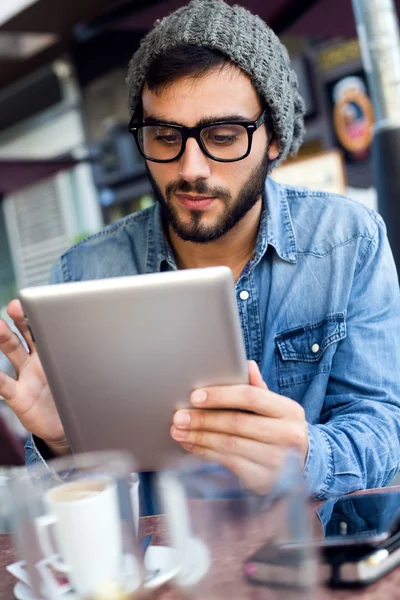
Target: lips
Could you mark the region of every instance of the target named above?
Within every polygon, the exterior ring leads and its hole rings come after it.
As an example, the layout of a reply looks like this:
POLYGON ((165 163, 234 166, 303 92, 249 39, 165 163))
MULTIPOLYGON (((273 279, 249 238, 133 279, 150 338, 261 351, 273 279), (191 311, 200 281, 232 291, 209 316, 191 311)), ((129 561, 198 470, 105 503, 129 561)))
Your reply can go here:
POLYGON ((196 196, 192 196, 180 194, 177 197, 180 203, 185 207, 191 210, 204 210, 208 208, 214 201, 215 197, 196 196))

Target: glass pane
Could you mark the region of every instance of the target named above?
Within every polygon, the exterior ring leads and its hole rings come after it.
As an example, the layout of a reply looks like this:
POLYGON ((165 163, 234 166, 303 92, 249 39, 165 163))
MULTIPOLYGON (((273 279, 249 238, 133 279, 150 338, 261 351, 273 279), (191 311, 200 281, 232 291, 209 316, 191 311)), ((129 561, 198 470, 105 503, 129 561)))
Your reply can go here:
POLYGON ((292 451, 288 451, 280 465, 272 466, 258 477, 257 490, 250 490, 232 473, 217 464, 203 462, 190 455, 183 458, 176 468, 157 472, 158 494, 161 506, 164 540, 165 545, 174 548, 182 568, 172 582, 180 600, 316 600, 316 575, 318 565, 310 544, 312 532, 312 513, 307 501, 307 492, 302 475, 301 459, 292 451))
POLYGON ((225 125, 211 126, 203 129, 201 133, 202 140, 205 146, 210 153, 217 158, 228 159, 232 159, 239 158, 246 154, 248 147, 248 134, 246 128, 240 125, 224 124, 225 125))
POLYGON ((153 126, 146 126, 141 129, 139 133, 139 142, 143 151, 148 157, 160 160, 166 160, 175 158, 180 152, 182 145, 182 137, 180 131, 172 127, 155 125, 153 126))

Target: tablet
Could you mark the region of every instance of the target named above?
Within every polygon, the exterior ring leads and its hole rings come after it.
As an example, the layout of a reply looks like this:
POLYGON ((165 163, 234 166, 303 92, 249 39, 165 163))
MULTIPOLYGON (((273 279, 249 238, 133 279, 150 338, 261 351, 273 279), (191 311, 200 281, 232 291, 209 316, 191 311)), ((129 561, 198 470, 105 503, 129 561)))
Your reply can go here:
POLYGON ((79 452, 112 449, 127 449, 134 453, 139 471, 149 471, 172 465, 183 452, 178 443, 170 438, 170 429, 174 412, 179 408, 190 406, 189 399, 192 390, 205 386, 242 384, 248 382, 248 371, 231 269, 225 267, 204 268, 34 287, 21 290, 19 296, 36 344, 41 361, 72 451, 79 452))

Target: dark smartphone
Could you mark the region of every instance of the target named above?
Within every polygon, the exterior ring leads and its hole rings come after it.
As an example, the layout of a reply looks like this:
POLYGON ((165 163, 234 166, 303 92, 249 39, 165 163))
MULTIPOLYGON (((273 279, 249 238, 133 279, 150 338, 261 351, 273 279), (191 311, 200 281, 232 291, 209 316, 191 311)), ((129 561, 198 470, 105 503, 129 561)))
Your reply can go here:
POLYGON ((246 560, 244 570, 247 579, 256 584, 305 587, 315 575, 315 557, 318 552, 322 560, 318 570, 318 580, 329 585, 362 585, 372 582, 399 564, 400 560, 400 491, 392 488, 385 490, 367 492, 325 501, 318 510, 315 516, 320 535, 308 540, 270 540, 246 560))
POLYGON ((323 578, 322 582, 332 587, 355 586, 367 585, 377 580, 400 564, 400 532, 398 532, 386 540, 373 549, 359 546, 349 547, 339 550, 332 548, 327 548, 322 551, 322 565, 321 574, 323 578))
POLYGON ((326 547, 320 550, 320 563, 317 567, 315 554, 310 553, 310 548, 280 546, 270 541, 248 558, 244 566, 244 571, 247 579, 253 584, 294 588, 300 590, 305 589, 313 581, 333 587, 351 587, 367 585, 377 580, 396 567, 400 565, 400 532, 398 532, 373 548, 363 545, 349 545, 342 547, 326 547))

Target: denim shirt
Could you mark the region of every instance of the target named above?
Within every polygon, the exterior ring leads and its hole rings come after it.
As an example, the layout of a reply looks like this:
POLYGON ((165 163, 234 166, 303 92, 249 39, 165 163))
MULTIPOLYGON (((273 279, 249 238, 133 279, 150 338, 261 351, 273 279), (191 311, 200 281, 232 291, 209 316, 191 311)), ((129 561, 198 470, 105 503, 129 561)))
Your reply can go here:
MULTIPOLYGON (((266 181, 262 213, 256 248, 236 284, 237 301, 247 357, 256 361, 270 390, 295 400, 303 406, 309 426, 309 449, 303 472, 312 495, 318 499, 389 484, 399 468, 400 408, 400 300, 398 280, 383 221, 378 214, 351 200, 338 195, 279 185, 268 177, 266 181)), ((158 204, 148 209, 132 214, 81 242, 66 252, 54 265, 51 281, 55 283, 140 274, 177 269, 174 256, 162 226, 158 204)), ((43 459, 32 436, 26 444, 27 463, 43 459)))

